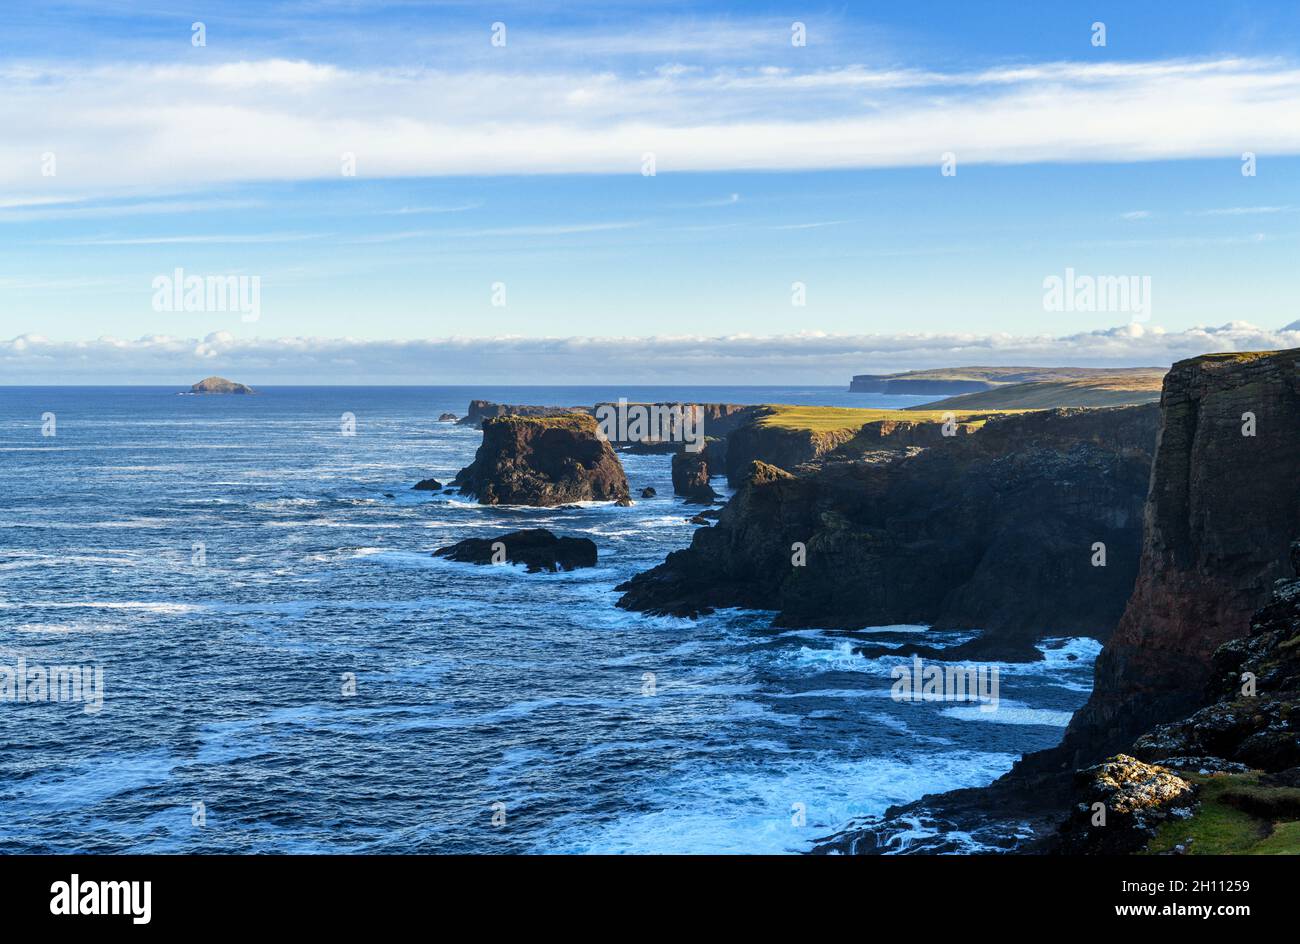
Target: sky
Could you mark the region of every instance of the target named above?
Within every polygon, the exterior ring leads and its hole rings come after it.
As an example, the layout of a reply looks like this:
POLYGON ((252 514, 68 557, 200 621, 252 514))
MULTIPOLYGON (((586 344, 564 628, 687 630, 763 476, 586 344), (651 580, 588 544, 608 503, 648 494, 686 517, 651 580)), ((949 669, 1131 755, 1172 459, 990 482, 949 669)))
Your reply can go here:
POLYGON ((1289 2, 1005 3, 473 3, 364 0, 175 4, 106 1, 3 5, 0 19, 0 383, 188 383, 215 372, 249 383, 845 383, 852 374, 963 364, 1160 365, 1208 351, 1300 346, 1300 5, 1289 2), (1049 304, 1047 286, 1072 277, 1122 279, 1134 294, 1126 303, 1049 304), (187 307, 171 285, 192 278, 242 281, 229 307, 205 297, 187 307))

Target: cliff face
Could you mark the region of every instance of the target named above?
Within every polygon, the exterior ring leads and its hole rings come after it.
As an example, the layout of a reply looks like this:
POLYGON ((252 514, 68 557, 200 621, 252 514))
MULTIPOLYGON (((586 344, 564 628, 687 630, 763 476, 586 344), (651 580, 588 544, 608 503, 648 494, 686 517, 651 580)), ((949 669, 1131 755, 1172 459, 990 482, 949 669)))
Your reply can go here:
POLYGON ((761 422, 761 415, 733 430, 726 438, 725 471, 733 487, 741 484, 752 462, 759 461, 789 471, 822 459, 855 459, 890 452, 900 452, 942 444, 955 436, 959 438, 973 434, 991 413, 956 421, 951 429, 952 436, 944 436, 944 422, 926 419, 907 420, 889 419, 874 420, 857 426, 826 430, 771 425, 761 422))
POLYGON ((481 504, 513 504, 548 506, 587 500, 629 501, 629 488, 622 466, 609 443, 598 438, 595 420, 586 414, 570 414, 551 417, 524 417, 512 415, 486 419, 483 423, 483 441, 472 464, 459 471, 452 485, 475 496, 481 504))
MULTIPOLYGON (((690 548, 671 554, 663 564, 628 581, 620 607, 690 616, 715 607, 740 606, 779 610, 776 625, 853 627, 912 622, 985 629, 987 638, 1025 653, 1040 636, 1071 633, 1103 635, 1114 625, 1132 588, 1156 422, 1154 406, 1102 411, 1058 411, 997 418, 975 435, 945 438, 924 451, 873 461, 837 461, 798 477, 760 462, 751 464, 745 483, 723 511, 717 525, 696 531, 690 548), (1093 542, 1106 544, 1107 565, 1093 567, 1093 542), (802 567, 793 561, 799 544, 807 553, 802 567)), ((728 437, 728 465, 739 434, 728 437)))
MULTIPOLYGON (((1300 721, 1300 578, 1280 581, 1269 603, 1250 619, 1249 635, 1224 644, 1213 654, 1209 692, 1214 701, 1185 719, 1157 726, 1134 742, 1132 753, 1144 760, 1175 766, 1191 766, 1180 762, 1194 758, 1197 766, 1235 764, 1272 773, 1300 766, 1300 741, 1295 722, 1300 721), (1245 672, 1254 678, 1250 688, 1242 683, 1245 672)), ((1292 545, 1292 567, 1300 577, 1300 541, 1292 545)))
POLYGON ((1198 704, 1211 672, 1211 657, 1218 645, 1246 633, 1251 613, 1266 601, 1273 581, 1286 573, 1289 542, 1300 527, 1300 350, 1261 354, 1211 355, 1177 363, 1166 377, 1161 403, 1163 423, 1157 447, 1145 517, 1141 560, 1134 591, 1113 638, 1097 661, 1094 692, 1088 703, 1075 715, 1058 756, 1078 766, 1124 748, 1151 725, 1181 717, 1198 704), (1242 435, 1247 413, 1254 416, 1254 436, 1242 435))
POLYGON ((853 438, 855 431, 851 429, 820 431, 787 428, 749 423, 733 430, 728 434, 725 461, 725 473, 732 484, 739 482, 754 461, 759 461, 788 470, 817 459, 853 438))

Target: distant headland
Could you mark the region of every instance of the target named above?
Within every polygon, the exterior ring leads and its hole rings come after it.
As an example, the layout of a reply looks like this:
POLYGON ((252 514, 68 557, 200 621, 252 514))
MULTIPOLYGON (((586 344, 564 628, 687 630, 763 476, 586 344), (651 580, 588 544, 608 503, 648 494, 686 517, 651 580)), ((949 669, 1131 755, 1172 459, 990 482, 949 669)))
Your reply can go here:
POLYGON ((912 371, 894 374, 853 376, 849 392, 943 396, 949 399, 925 404, 913 409, 1046 409, 1070 407, 1106 407, 1158 402, 1165 369, 1156 367, 1109 368, 965 367, 912 371))

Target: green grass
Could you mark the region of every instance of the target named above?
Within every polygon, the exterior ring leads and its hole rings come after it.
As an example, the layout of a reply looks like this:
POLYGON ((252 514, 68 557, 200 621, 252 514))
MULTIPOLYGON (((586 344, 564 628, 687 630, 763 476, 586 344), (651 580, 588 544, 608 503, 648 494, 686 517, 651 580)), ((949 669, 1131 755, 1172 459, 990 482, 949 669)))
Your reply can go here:
POLYGON ((1000 386, 992 390, 954 396, 933 404, 926 404, 921 409, 1021 409, 1026 410, 1077 407, 1093 408, 1131 405, 1158 402, 1164 376, 1154 375, 1109 375, 1087 380, 1033 382, 1000 386))
POLYGON ((1259 773, 1202 776, 1190 773, 1179 773, 1186 779, 1200 786, 1199 805, 1191 819, 1164 822, 1144 854, 1157 854, 1170 851, 1177 845, 1192 839, 1188 854, 1212 855, 1300 854, 1300 820, 1292 818, 1296 811, 1299 791, 1291 788, 1263 786, 1259 782, 1259 773), (1246 810, 1272 810, 1276 815, 1259 815, 1246 810))
POLYGON ((525 416, 510 414, 497 417, 491 417, 485 420, 485 425, 507 424, 529 425, 583 431, 596 428, 596 423, 593 417, 584 413, 567 413, 548 416, 525 416))
MULTIPOLYGON (((940 410, 929 411, 828 407, 777 404, 767 406, 768 412, 758 418, 757 424, 761 426, 818 432, 855 431, 869 423, 887 420, 913 422, 943 422, 946 411, 940 410)), ((1023 412, 1018 410, 993 410, 977 412, 954 412, 956 421, 979 427, 990 417, 997 414, 1023 412)))

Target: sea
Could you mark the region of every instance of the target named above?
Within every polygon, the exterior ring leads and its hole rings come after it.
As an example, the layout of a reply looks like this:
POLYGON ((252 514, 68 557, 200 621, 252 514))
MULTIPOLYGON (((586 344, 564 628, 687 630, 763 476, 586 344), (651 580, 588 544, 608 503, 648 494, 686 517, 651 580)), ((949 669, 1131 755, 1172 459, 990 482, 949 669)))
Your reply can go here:
POLYGON ((1047 639, 1041 662, 1000 665, 997 710, 966 703, 895 701, 891 672, 910 658, 862 656, 860 643, 953 645, 980 630, 940 633, 920 625, 846 631, 772 629, 772 613, 729 609, 698 620, 645 616, 616 608, 617 585, 690 543, 698 508, 672 496, 669 456, 623 455, 635 504, 586 503, 566 508, 484 507, 461 495, 412 491, 420 478, 448 481, 473 458, 481 431, 436 419, 465 413, 469 399, 566 406, 614 399, 905 407, 925 400, 813 387, 266 387, 254 396, 180 396, 176 387, 0 387, 0 853, 801 853, 841 828, 928 793, 988 783, 1025 752, 1053 746, 1089 690, 1098 643, 1087 639, 1047 639), (597 567, 554 575, 435 559, 435 548, 530 526, 594 540, 597 567))

